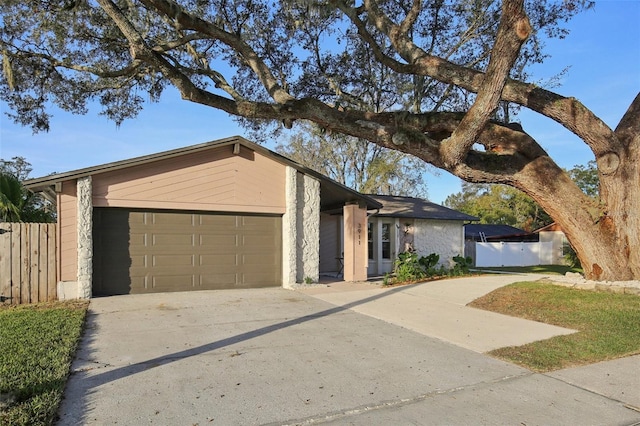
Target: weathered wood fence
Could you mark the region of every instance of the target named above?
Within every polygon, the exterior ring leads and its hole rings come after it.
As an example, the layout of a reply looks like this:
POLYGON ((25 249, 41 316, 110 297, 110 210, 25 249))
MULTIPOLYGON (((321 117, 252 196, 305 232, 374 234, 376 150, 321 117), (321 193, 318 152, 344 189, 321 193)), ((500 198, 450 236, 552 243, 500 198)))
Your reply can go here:
POLYGON ((18 304, 46 302, 57 299, 56 254, 56 224, 50 223, 10 223, 0 222, 0 300, 4 303, 18 304))

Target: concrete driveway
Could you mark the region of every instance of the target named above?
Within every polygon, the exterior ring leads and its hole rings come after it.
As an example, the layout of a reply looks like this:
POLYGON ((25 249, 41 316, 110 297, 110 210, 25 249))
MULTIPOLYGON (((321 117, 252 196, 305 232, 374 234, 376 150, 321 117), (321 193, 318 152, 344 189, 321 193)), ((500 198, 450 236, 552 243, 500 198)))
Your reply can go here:
MULTIPOLYGON (((60 408, 61 425, 95 424, 222 425, 294 424, 411 425, 465 424, 562 425, 569 424, 628 425, 640 423, 637 373, 640 369, 640 357, 547 374, 535 374, 523 368, 482 355, 481 350, 446 337, 447 331, 436 337, 414 325, 420 318, 406 313, 420 305, 425 316, 438 306, 445 325, 455 316, 464 319, 468 308, 454 308, 458 296, 445 297, 447 286, 429 284, 383 289, 342 284, 295 291, 280 289, 238 290, 122 296, 92 299, 86 331, 60 408), (389 319, 393 312, 407 320, 389 319)), ((476 292, 487 292, 491 286, 505 283, 486 283, 486 290, 462 281, 448 281, 476 292)), ((463 336, 470 322, 465 319, 458 328, 463 336)), ((513 334, 527 334, 526 324, 513 334)), ((484 320, 474 311, 472 323, 484 320)), ((549 334, 571 331, 548 329, 549 334)), ((428 320, 437 326, 438 317, 428 320)))

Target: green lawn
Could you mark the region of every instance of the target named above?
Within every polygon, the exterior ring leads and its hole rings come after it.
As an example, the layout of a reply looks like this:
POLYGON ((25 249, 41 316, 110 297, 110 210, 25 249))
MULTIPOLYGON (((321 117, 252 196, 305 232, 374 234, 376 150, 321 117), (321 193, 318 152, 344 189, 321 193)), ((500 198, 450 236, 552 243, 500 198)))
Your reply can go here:
POLYGON ((620 294, 582 290, 535 282, 523 282, 501 288, 472 302, 469 306, 578 330, 575 334, 557 337, 517 347, 500 348, 489 353, 494 356, 522 365, 535 371, 549 371, 577 365, 587 364, 636 354, 640 354, 640 295, 620 294))
POLYGON ((569 272, 583 273, 583 269, 579 268, 562 265, 535 265, 537 266, 515 267, 493 267, 475 268, 476 270, 483 271, 498 271, 503 272, 526 273, 548 274, 563 275, 569 272))
POLYGON ((15 307, 0 307, 0 425, 50 425, 54 423, 74 354, 81 334, 88 305, 88 302, 58 302, 40 305, 27 305, 15 307))
MULTIPOLYGON (((636 354, 640 354, 640 296, 580 290, 536 282, 525 282, 503 287, 473 302, 469 306, 579 330, 579 332, 517 347, 500 348, 489 353, 494 356, 522 365, 535 371, 548 371, 636 354)), ((80 337, 88 305, 87 301, 13 307, 0 307, 0 425, 50 425, 54 423, 75 350, 80 337)))

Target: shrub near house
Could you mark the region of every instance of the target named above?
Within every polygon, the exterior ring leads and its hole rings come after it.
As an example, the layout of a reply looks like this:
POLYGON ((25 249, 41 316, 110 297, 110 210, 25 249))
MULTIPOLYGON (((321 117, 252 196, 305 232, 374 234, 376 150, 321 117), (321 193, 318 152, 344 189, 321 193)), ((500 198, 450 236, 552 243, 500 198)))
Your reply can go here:
MULTIPOLYGON (((437 266, 440 259, 438 254, 432 253, 427 256, 418 257, 418 253, 413 252, 400 253, 394 264, 394 268, 395 278, 393 283, 399 283, 412 282, 427 278, 446 276, 458 276, 468 274, 472 261, 470 257, 456 256, 453 258, 454 266, 448 269, 441 265, 437 266)), ((385 280, 389 285, 389 276, 385 276, 385 280)))

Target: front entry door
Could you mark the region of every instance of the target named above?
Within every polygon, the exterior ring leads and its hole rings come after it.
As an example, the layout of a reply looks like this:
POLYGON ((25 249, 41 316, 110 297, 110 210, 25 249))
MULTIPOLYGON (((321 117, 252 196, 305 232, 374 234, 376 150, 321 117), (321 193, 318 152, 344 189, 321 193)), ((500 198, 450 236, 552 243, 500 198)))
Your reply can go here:
POLYGON ((378 219, 370 219, 368 231, 369 255, 369 262, 368 273, 371 275, 381 275, 392 272, 396 255, 396 228, 394 219, 376 218, 378 219))

